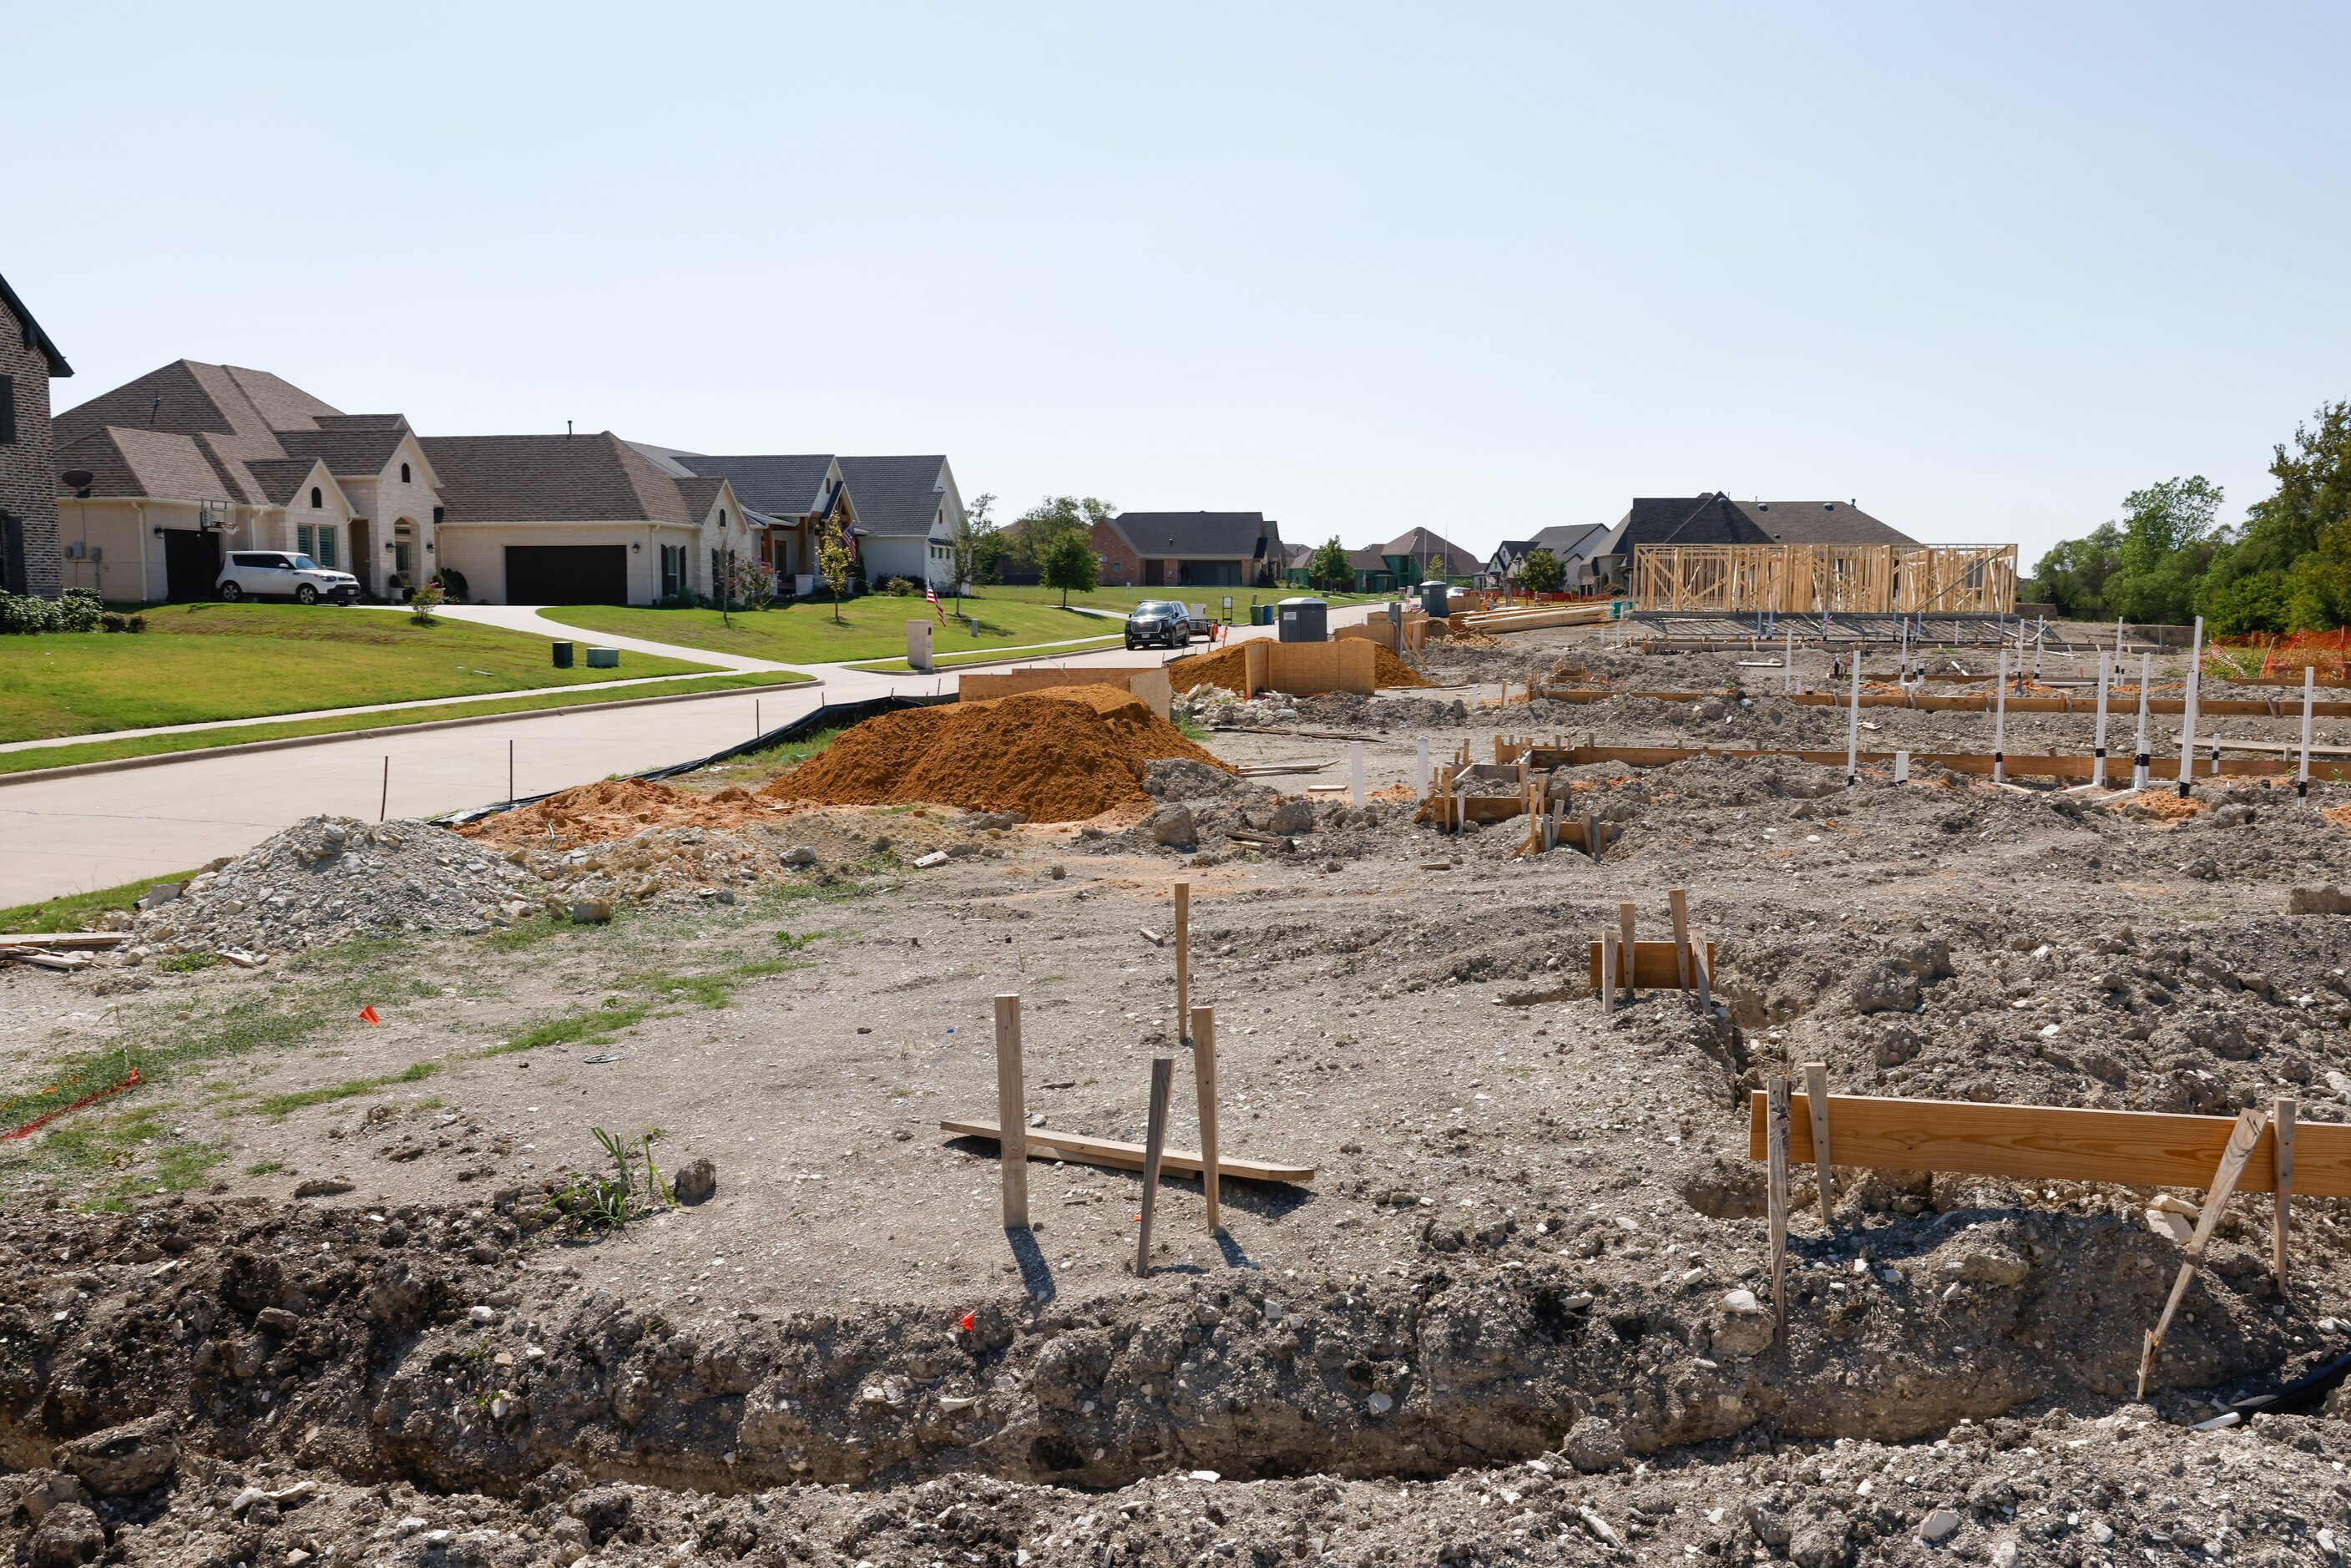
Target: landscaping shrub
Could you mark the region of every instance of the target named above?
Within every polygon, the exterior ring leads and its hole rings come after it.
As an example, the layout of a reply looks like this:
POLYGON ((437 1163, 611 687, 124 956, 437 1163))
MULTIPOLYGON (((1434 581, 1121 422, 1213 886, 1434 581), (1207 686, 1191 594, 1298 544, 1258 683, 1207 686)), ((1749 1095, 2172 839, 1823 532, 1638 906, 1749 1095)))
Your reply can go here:
POLYGON ((416 591, 409 601, 412 622, 421 625, 434 624, 434 612, 446 601, 446 595, 436 580, 416 591))
POLYGON ((447 601, 464 604, 470 597, 468 584, 462 571, 444 566, 437 572, 436 580, 447 601))
POLYGON ((60 601, 51 601, 34 596, 0 593, 0 634, 29 635, 54 632, 85 632, 100 631, 103 610, 96 593, 85 589, 69 590, 60 601))
POLYGON ((912 580, 903 576, 894 576, 886 580, 883 584, 884 591, 895 597, 908 597, 916 591, 916 586, 912 580))

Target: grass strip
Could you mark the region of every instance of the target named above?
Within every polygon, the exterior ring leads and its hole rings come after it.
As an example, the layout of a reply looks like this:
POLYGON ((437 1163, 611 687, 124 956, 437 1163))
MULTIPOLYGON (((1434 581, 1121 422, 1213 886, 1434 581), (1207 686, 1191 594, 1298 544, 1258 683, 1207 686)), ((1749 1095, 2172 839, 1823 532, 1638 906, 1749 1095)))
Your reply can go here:
POLYGON ((135 757, 199 751, 249 742, 401 727, 438 720, 591 706, 645 698, 703 695, 735 689, 800 684, 812 678, 803 672, 747 672, 677 681, 653 689, 643 686, 578 694, 554 693, 534 697, 482 700, 382 713, 357 714, 309 720, 244 725, 227 729, 142 737, 0 753, 0 775, 135 757))
MULTIPOLYGON (((1123 633, 1076 642, 1037 645, 1034 649, 1013 648, 971 653, 941 655, 934 658, 935 668, 950 668, 1032 655, 1039 662, 1048 662, 1053 657, 1096 651, 1122 644, 1123 633)), ((892 661, 878 661, 851 664, 847 667, 862 673, 905 674, 930 673, 914 671, 904 658, 892 661)))
POLYGON ((0 934, 48 934, 88 930, 108 912, 129 909, 157 883, 183 882, 196 873, 192 871, 146 877, 109 888, 62 896, 48 900, 0 908, 0 934))

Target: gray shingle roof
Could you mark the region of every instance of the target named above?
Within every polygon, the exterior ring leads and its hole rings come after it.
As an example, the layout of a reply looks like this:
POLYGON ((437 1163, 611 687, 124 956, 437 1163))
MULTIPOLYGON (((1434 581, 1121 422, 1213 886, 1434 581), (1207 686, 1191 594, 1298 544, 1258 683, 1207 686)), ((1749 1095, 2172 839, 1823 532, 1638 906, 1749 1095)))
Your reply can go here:
POLYGON ((194 437, 170 432, 108 428, 99 430, 59 448, 55 458, 59 472, 86 471, 92 475, 92 496, 208 499, 228 499, 235 494, 194 437))
POLYGON ((1845 502, 1735 502, 1720 492, 1689 498, 1637 498, 1603 547, 1605 554, 1625 554, 1639 545, 1691 544, 1855 543, 1915 543, 1913 539, 1845 502))
POLYGON ((293 505, 319 469, 319 461, 315 455, 280 459, 252 460, 245 465, 271 504, 280 506, 293 505))
POLYGON ((43 355, 52 378, 69 377, 74 373, 57 348, 4 277, 0 277, 0 306, 14 317, 24 344, 27 347, 37 347, 43 355))
POLYGON ((871 535, 926 537, 936 518, 945 496, 940 485, 946 459, 942 455, 836 458, 860 528, 871 535))
POLYGON ((686 506, 689 515, 698 521, 709 516, 727 481, 722 478, 695 476, 674 481, 686 506))
POLYGON ((1437 535, 1426 527, 1416 527, 1380 548, 1378 553, 1384 556, 1407 555, 1423 563, 1432 555, 1443 555, 1448 569, 1453 571, 1462 571, 1485 559, 1437 535))
POLYGON ((1917 542, 1848 502, 1774 502, 1731 503, 1754 527, 1774 543, 1909 544, 1917 542))
POLYGON ((664 473, 610 431, 590 435, 523 435, 419 438, 440 479, 447 522, 649 520, 698 526, 675 479, 664 473))
POLYGON ((279 444, 291 456, 324 459, 330 472, 339 476, 375 476, 382 472, 407 433, 404 422, 397 426, 371 426, 282 431, 277 434, 279 444))
POLYGON ((831 455, 716 455, 674 452, 664 454, 672 463, 694 475, 705 477, 724 477, 731 483, 741 504, 753 510, 772 516, 797 517, 813 511, 833 460, 831 455))
MULTIPOLYGON (((1109 518, 1109 526, 1142 558, 1252 559, 1258 554, 1261 538, 1269 554, 1280 552, 1278 525, 1268 523, 1260 512, 1129 512, 1109 518)), ((852 495, 862 506, 862 492, 852 484, 852 495)))

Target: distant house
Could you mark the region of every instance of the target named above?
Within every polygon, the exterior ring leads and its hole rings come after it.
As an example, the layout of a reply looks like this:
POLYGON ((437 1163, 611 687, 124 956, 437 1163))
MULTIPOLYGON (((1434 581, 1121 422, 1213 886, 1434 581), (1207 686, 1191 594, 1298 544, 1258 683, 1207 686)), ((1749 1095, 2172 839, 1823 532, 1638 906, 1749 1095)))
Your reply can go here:
POLYGON ((1528 539, 1504 541, 1489 560, 1486 572, 1497 586, 1510 582, 1528 552, 1542 548, 1562 562, 1565 571, 1562 586, 1573 591, 1589 580, 1589 559, 1612 531, 1603 524, 1561 525, 1544 528, 1528 539))
POLYGON ((1102 561, 1101 582, 1110 587, 1230 587, 1273 586, 1283 580, 1290 558, 1276 524, 1258 512, 1128 512, 1093 523, 1090 544, 1102 561))
POLYGON ((710 598, 724 581, 728 558, 751 559, 758 549, 744 507, 727 478, 672 476, 610 431, 590 435, 536 434, 423 438, 444 500, 438 531, 442 564, 463 573, 470 600, 499 603, 653 605, 691 594, 710 598))
POLYGON ((56 448, 49 478, 57 513, 65 586, 90 587, 110 601, 144 601, 211 598, 224 548, 297 551, 358 577, 364 591, 388 597, 425 581, 436 570, 438 493, 434 464, 399 413, 348 415, 267 371, 183 360, 169 364, 55 416, 56 448))
POLYGON ((63 590, 57 517, 49 381, 74 373, 61 353, 4 278, 0 278, 0 591, 57 598, 63 590))
POLYGON ((859 557, 861 576, 871 584, 898 577, 943 590, 953 588, 952 538, 967 515, 951 465, 944 455, 858 457, 829 455, 711 455, 638 443, 635 450, 666 471, 677 475, 729 478, 752 516, 761 554, 774 569, 785 592, 816 592, 817 550, 824 529, 837 522, 846 528, 859 557))
POLYGON ((1620 591, 1629 582, 1633 549, 1642 545, 1915 544, 1916 540, 1858 508, 1853 502, 1740 502, 1720 492, 1691 497, 1638 498, 1591 556, 1593 581, 1598 585, 1620 591))
POLYGON ((822 531, 837 520, 855 538, 857 516, 837 457, 831 455, 709 455, 634 443, 636 449, 663 469, 679 476, 724 477, 729 481, 746 510, 758 538, 756 552, 772 567, 781 593, 805 596, 817 591, 817 552, 822 531))
POLYGON ((1434 577, 1468 579, 1479 575, 1483 564, 1481 557, 1418 526, 1385 544, 1351 552, 1349 559, 1356 578, 1357 592, 1385 592, 1407 587, 1434 577), (1433 562, 1442 570, 1431 570, 1433 562))
POLYGON ((934 455, 914 456, 841 457, 837 460, 855 511, 860 534, 859 551, 867 581, 876 584, 896 576, 946 591, 955 585, 950 538, 966 514, 947 458, 934 455))

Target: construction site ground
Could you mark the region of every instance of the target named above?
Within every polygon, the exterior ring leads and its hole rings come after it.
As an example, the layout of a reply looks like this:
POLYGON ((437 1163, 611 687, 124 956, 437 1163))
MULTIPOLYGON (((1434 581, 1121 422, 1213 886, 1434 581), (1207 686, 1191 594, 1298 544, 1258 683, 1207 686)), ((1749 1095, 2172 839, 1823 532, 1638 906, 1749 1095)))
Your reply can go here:
MULTIPOLYGON (((2186 810, 1920 771, 1904 787, 1782 758, 1577 769, 1578 800, 1622 831, 1606 855, 1522 855, 1523 822, 1448 836, 1415 822, 1415 742, 1489 760, 1497 734, 1637 745, 1844 745, 1845 713, 1784 703, 1768 653, 1637 655, 1584 630, 1520 633, 1420 660, 1435 691, 1179 706, 1225 765, 1153 768, 1150 799, 1078 823, 1025 824, 947 808, 620 804, 594 830, 476 838, 486 872, 611 900, 609 921, 520 912, 474 929, 322 944, 246 967, 194 953, 61 973, 0 965, 0 1079, 25 1091, 112 1087, 133 1051, 141 1082, 1 1146, 0 1536, 27 1562, 900 1564, 1687 1563, 2339 1563, 2351 1485, 2342 1404, 2203 1433, 2188 1424, 2351 1348, 2351 1209, 2297 1198, 2290 1292, 2271 1274, 2267 1197, 2233 1199, 2142 1404, 2133 1375, 2182 1254, 2147 1220, 2147 1189, 1847 1172, 1831 1229, 1800 1178, 1786 1343, 1771 1343, 1761 1166, 1748 1159, 1748 1091, 1811 1060, 1844 1092, 2224 1113, 2293 1094, 2305 1121, 2351 1119, 2346 917, 2288 914, 2289 887, 2351 883, 2350 786, 2201 785, 2186 810), (1029 1233, 1002 1228, 997 1150, 937 1124, 996 1115, 993 998, 1020 996, 1029 1112, 1054 1130, 1141 1141, 1152 1059, 1175 1059, 1170 1145, 1197 1147, 1192 1063, 1176 1020, 1172 902, 1190 883, 1193 1000, 1216 1009, 1223 1151, 1315 1168, 1306 1185, 1225 1184, 1222 1233, 1207 1229, 1197 1180, 1164 1184, 1149 1279, 1133 1275, 1139 1176, 1032 1161, 1029 1233), (1604 1013, 1584 983, 1585 947, 1631 899, 1656 937, 1674 886, 1718 951, 1719 1014, 1674 991, 1604 1013), (675 1176, 708 1160, 716 1190, 601 1227, 567 1192, 615 1166, 600 1128, 675 1176), (1486 704, 1562 666, 1626 690, 1744 688, 1701 703, 1486 704), (1371 800, 1346 800, 1347 752, 1361 740, 1371 800)), ((1990 751, 1991 716, 1872 708, 1864 748, 1990 751)), ((2088 751, 2089 716, 2010 715, 2008 751, 2088 751)), ((2291 742, 2298 721, 2230 717, 2210 733, 2291 742)))

